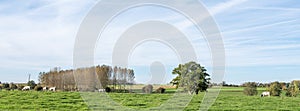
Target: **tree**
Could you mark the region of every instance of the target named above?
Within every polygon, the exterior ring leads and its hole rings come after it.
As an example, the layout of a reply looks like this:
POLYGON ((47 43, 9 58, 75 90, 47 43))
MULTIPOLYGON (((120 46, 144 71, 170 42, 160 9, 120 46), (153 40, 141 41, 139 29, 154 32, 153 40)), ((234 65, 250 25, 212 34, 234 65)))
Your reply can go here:
POLYGON ((30 86, 31 89, 34 89, 37 84, 32 80, 28 82, 27 85, 30 86))
POLYGON ((206 73, 207 70, 199 64, 193 61, 192 61, 181 65, 183 64, 179 64, 179 66, 175 68, 174 69, 172 73, 178 75, 169 83, 171 83, 177 87, 182 87, 191 94, 195 93, 194 92, 198 93, 198 91, 206 91, 208 87, 210 78, 208 73, 206 73))
POLYGON ((281 89, 283 90, 287 90, 286 84, 288 84, 284 82, 280 82, 281 89))
POLYGON ((272 83, 271 82, 269 89, 271 95, 274 96, 280 96, 281 92, 281 86, 279 82, 277 81, 272 83))
POLYGON ((299 90, 300 86, 300 81, 292 81, 289 85, 288 90, 287 88, 286 96, 291 97, 296 97, 300 92, 300 88, 299 90))
POLYGON ((177 78, 176 76, 170 83, 173 83, 171 84, 176 85, 176 88, 178 88, 181 77, 182 72, 181 72, 183 69, 184 65, 180 64, 179 63, 178 67, 173 69, 172 74, 177 74, 177 78))
POLYGON ((244 94, 249 95, 247 96, 252 96, 257 95, 257 84, 254 82, 248 82, 244 84, 245 86, 244 90, 244 94))
POLYGON ((228 84, 224 81, 222 81, 222 86, 228 86, 228 84))
POLYGON ((55 87, 62 90, 66 91, 75 90, 94 91, 94 89, 105 88, 110 86, 113 85, 113 89, 114 88, 118 87, 118 89, 121 89, 121 85, 124 89, 125 88, 127 84, 133 84, 135 76, 134 75, 134 71, 131 69, 123 68, 115 66, 113 69, 111 66, 105 65, 99 65, 95 66, 89 67, 75 69, 67 70, 60 70, 60 68, 54 68, 52 69, 48 72, 40 72, 39 75, 39 83, 42 86, 55 87), (76 77, 78 79, 76 80, 77 84, 75 82, 76 77))

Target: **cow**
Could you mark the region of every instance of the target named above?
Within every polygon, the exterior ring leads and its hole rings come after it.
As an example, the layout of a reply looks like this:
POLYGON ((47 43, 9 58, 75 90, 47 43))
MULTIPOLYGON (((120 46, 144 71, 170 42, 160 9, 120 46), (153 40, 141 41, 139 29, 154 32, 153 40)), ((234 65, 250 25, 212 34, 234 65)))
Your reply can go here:
POLYGON ((265 97, 266 96, 270 97, 270 92, 264 91, 266 92, 262 92, 261 97, 265 97))
POLYGON ((98 89, 98 92, 105 92, 105 89, 98 89))
POLYGON ((49 91, 55 91, 56 89, 56 87, 51 87, 50 86, 49 91))
POLYGON ((23 87, 22 91, 30 90, 30 86, 26 86, 24 87, 23 87))
POLYGON ((48 89, 48 87, 43 87, 43 91, 47 91, 48 89))

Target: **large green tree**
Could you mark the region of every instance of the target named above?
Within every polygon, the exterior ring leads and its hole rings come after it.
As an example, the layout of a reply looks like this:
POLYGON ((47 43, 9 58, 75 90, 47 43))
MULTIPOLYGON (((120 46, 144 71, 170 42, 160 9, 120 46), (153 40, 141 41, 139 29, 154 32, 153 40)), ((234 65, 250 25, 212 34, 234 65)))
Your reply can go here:
POLYGON ((177 86, 177 88, 180 87, 182 87, 191 94, 193 94, 195 91, 197 95, 198 93, 198 91, 206 91, 208 87, 210 78, 209 77, 210 75, 206 72, 207 70, 199 64, 193 61, 183 64, 179 64, 179 66, 173 69, 172 74, 176 74, 177 75, 170 83, 177 86))

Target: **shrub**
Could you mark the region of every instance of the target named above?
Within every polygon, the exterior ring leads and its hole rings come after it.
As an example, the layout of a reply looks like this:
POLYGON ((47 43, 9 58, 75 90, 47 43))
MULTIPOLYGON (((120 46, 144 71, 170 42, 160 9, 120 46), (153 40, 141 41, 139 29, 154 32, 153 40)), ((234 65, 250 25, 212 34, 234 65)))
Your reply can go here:
POLYGON ((268 90, 269 90, 270 94, 273 96, 280 96, 281 92, 281 86, 279 82, 278 81, 271 83, 271 84, 268 90))
POLYGON ((299 88, 300 82, 300 81, 292 81, 289 85, 289 86, 285 95, 289 97, 296 97, 300 92, 299 88))
POLYGON ((164 93, 165 92, 165 88, 160 87, 155 91, 158 93, 164 93))
POLYGON ((254 82, 247 82, 246 84, 245 82, 244 94, 249 95, 247 96, 252 96, 257 95, 257 84, 254 82))
POLYGON ((289 88, 288 88, 286 93, 284 94, 288 97, 292 97, 293 95, 292 96, 292 91, 291 90, 293 89, 289 88))
POLYGON ((152 93, 153 89, 153 86, 151 85, 147 85, 143 87, 142 90, 143 93, 152 93))
POLYGON ((39 86, 35 86, 34 89, 36 91, 42 91, 43 89, 43 87, 39 86))

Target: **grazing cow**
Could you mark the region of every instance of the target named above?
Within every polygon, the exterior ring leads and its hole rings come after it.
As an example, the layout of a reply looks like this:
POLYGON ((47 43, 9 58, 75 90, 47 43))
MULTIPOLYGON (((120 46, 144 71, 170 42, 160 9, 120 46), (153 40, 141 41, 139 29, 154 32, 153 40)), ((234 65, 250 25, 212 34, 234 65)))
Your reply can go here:
POLYGON ((56 89, 56 87, 50 87, 49 90, 51 91, 55 91, 56 89))
POLYGON ((43 87, 43 91, 47 91, 48 89, 48 87, 43 87))
POLYGON ((29 90, 30 90, 30 86, 27 86, 23 87, 22 91, 29 90))
POLYGON ((261 97, 265 97, 266 96, 270 97, 270 92, 262 92, 261 97))
POLYGON ((98 92, 105 92, 105 89, 98 89, 98 92))

